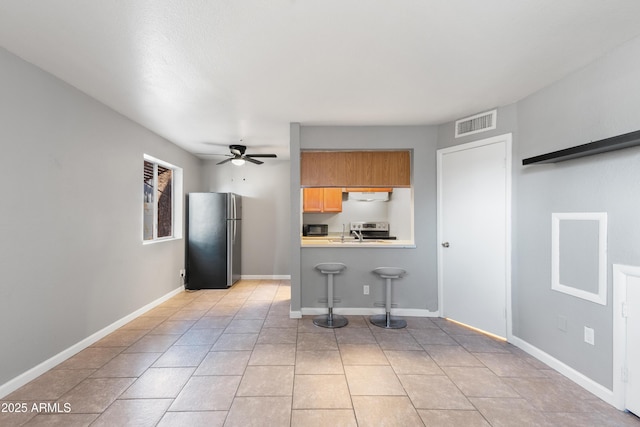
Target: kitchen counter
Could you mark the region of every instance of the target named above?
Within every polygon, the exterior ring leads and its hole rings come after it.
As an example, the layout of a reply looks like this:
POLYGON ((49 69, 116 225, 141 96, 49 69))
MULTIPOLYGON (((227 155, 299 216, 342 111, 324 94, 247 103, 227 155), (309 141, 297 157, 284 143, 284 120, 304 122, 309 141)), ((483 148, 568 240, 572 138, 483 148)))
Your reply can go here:
POLYGON ((301 247, 305 248, 385 248, 389 249, 396 248, 416 248, 414 241, 406 240, 366 239, 361 242, 357 239, 351 238, 345 238, 343 243, 340 235, 328 235, 330 236, 316 237, 301 237, 301 247))

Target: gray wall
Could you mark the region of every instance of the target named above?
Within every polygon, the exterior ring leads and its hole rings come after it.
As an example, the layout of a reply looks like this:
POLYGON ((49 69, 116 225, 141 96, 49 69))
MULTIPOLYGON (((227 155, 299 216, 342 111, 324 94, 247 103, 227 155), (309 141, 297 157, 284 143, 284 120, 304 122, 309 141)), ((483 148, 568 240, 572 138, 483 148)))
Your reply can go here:
POLYGON ((640 181, 640 149, 636 148, 548 165, 522 166, 522 159, 640 129, 640 41, 639 37, 575 73, 514 104, 498 109, 498 129, 455 140, 453 122, 438 126, 438 147, 442 148, 509 132, 513 132, 513 199, 512 286, 513 332, 515 336, 538 348, 604 386, 612 388, 612 263, 640 265, 640 232, 638 188, 640 181), (608 304, 604 306, 551 290, 551 215, 555 212, 608 212, 608 304), (595 347, 583 342, 584 325, 595 329, 595 347), (558 316, 567 317, 567 332, 558 329, 558 316))
POLYGON ((289 234, 291 226, 290 221, 290 202, 289 185, 290 161, 281 159, 264 159, 263 165, 246 164, 240 167, 231 164, 215 165, 220 159, 205 161, 203 170, 205 191, 220 192, 233 192, 243 196, 242 261, 241 274, 247 276, 285 276, 290 274, 290 265, 289 234))
MULTIPOLYGON (((435 156, 437 128, 432 126, 301 126, 300 131, 300 149, 413 149, 412 179, 415 217, 415 249, 301 248, 301 280, 297 283, 292 282, 292 287, 301 287, 301 307, 319 307, 323 305, 316 300, 322 297, 326 287, 325 278, 313 271, 313 265, 325 261, 343 261, 349 268, 341 275, 341 280, 349 285, 335 292, 342 299, 341 306, 350 307, 372 308, 374 302, 382 300, 382 281, 369 272, 376 267, 391 265, 406 268, 409 274, 402 280, 402 284, 393 297, 400 308, 437 311, 436 214, 436 183, 435 156), (366 296, 361 293, 363 284, 371 285, 371 295, 366 296)), ((292 168, 292 181, 296 175, 299 188, 299 171, 292 168)), ((296 245, 299 252, 299 236, 296 245)), ((299 205, 296 214, 300 215, 299 205)))
POLYGON ((184 241, 180 240, 142 246, 142 196, 143 152, 184 168, 184 191, 194 191, 200 186, 200 163, 198 159, 106 107, 72 87, 0 48, 0 136, 3 167, 0 173, 3 189, 0 201, 0 269, 2 276, 0 283, 0 384, 4 383, 98 331, 180 286, 178 274, 184 263, 184 241))
MULTIPOLYGON (((621 151, 554 164, 515 168, 517 225, 514 235, 518 249, 515 259, 514 283, 517 288, 517 297, 514 301, 514 334, 543 350, 608 388, 612 388, 612 263, 640 265, 640 201, 638 197, 640 181, 640 149, 634 148, 621 151), (608 212, 608 304, 603 306, 550 290, 551 265, 551 212, 608 212), (595 328, 595 347, 583 342, 583 326, 595 328), (564 333, 557 328, 558 315, 567 317, 568 330, 564 333)), ((518 103, 518 160, 556 150, 570 147, 640 129, 640 37, 575 73, 542 90, 518 103)))

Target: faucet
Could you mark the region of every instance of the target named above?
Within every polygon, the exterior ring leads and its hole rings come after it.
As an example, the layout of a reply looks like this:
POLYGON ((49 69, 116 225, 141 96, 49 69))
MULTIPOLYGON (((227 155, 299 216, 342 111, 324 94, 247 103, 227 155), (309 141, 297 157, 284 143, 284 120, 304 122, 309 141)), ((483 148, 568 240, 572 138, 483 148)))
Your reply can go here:
POLYGON ((342 228, 341 243, 344 243, 345 235, 345 230, 346 224, 342 224, 342 228))
POLYGON ((354 234, 358 237, 360 243, 364 242, 363 241, 363 235, 361 230, 359 234, 357 230, 352 230, 354 234))

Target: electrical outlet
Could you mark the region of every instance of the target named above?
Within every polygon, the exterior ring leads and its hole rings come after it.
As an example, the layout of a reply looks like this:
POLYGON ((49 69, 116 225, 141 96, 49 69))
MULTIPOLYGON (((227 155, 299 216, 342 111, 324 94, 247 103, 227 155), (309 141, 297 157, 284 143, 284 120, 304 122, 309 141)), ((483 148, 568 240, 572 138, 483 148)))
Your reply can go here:
POLYGON ((370 291, 369 285, 364 285, 363 288, 363 294, 365 295, 369 295, 370 291))
POLYGON ((558 315, 557 320, 557 326, 560 331, 567 332, 567 318, 566 316, 558 315))
POLYGON ((584 329, 584 341, 589 344, 594 345, 595 345, 594 329, 585 326, 584 329))
POLYGON ((186 270, 184 269, 180 269, 179 273, 179 277, 184 278, 186 274, 186 270))

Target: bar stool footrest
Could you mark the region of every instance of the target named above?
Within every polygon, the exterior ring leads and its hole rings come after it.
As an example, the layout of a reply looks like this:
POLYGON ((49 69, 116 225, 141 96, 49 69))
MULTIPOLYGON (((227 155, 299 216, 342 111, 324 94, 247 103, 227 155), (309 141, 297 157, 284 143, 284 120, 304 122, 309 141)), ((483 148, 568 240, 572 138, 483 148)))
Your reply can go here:
MULTIPOLYGON (((318 303, 328 303, 328 298, 322 298, 317 300, 318 303)), ((341 302, 341 298, 334 298, 333 301, 335 303, 339 303, 341 302)))

